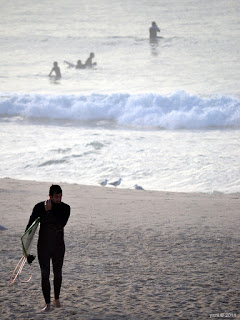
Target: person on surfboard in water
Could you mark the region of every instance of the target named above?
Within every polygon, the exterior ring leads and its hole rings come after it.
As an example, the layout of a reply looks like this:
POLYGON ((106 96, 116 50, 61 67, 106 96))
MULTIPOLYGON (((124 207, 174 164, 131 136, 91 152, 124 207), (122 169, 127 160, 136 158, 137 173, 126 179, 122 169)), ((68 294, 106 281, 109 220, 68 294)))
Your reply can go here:
POLYGON ((60 79, 61 77, 61 73, 60 69, 58 65, 58 62, 54 62, 53 65, 53 67, 49 74, 49 78, 51 76, 52 72, 55 72, 55 75, 57 79, 60 79))
POLYGON ((75 68, 78 69, 85 69, 86 68, 85 64, 84 63, 83 65, 81 60, 78 60, 76 65, 75 68))
POLYGON ((93 64, 92 60, 95 56, 93 52, 91 52, 88 58, 85 63, 85 67, 88 68, 92 68, 92 67, 97 65, 97 64, 95 61, 93 64))
POLYGON ((66 63, 68 66, 68 68, 83 69, 87 68, 86 67, 85 64, 83 64, 81 60, 78 60, 76 65, 75 65, 72 63, 65 60, 64 63, 66 63))
POLYGON ((160 32, 160 30, 157 25, 156 22, 154 22, 153 20, 152 25, 149 29, 149 33, 150 39, 156 39, 157 37, 157 32, 160 32))
POLYGON ((50 273, 50 260, 52 260, 54 279, 53 283, 54 285, 54 296, 53 305, 56 307, 61 307, 59 299, 62 281, 62 269, 65 251, 64 234, 64 228, 70 216, 70 206, 62 201, 62 188, 58 185, 52 185, 49 190, 49 200, 38 203, 34 207, 27 226, 26 231, 32 223, 40 216, 40 228, 37 248, 38 254, 38 258, 41 270, 41 278, 42 290, 46 305, 43 309, 43 311, 49 311, 51 302, 50 295, 51 288, 49 279, 50 273))

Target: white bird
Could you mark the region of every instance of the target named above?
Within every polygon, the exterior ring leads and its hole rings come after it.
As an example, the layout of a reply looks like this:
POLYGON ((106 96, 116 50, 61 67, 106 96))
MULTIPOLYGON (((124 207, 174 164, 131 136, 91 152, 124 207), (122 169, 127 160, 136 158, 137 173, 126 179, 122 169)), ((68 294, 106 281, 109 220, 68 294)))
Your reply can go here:
POLYGON ((144 190, 143 187, 139 186, 136 184, 135 184, 134 188, 137 190, 144 190))
POLYGON ((108 179, 106 179, 99 184, 102 186, 106 186, 108 182, 108 179))
POLYGON ((118 181, 114 181, 114 182, 108 184, 115 186, 116 187, 120 185, 122 180, 122 178, 121 177, 118 181))

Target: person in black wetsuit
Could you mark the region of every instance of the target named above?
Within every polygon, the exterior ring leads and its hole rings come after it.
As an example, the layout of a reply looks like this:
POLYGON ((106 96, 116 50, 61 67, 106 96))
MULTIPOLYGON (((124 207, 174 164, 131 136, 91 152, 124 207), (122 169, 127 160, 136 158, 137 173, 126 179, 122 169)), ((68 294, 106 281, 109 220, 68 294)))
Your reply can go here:
POLYGON ((160 30, 157 25, 156 22, 153 21, 151 27, 149 29, 149 35, 150 39, 156 39, 157 37, 157 32, 160 32, 160 30))
POLYGON ((50 290, 51 290, 49 278, 50 274, 50 259, 52 260, 54 279, 54 294, 55 298, 52 304, 56 307, 60 307, 60 303, 59 298, 62 281, 62 269, 64 258, 65 249, 64 236, 64 228, 70 216, 70 206, 61 201, 62 197, 62 188, 58 185, 51 185, 49 192, 49 200, 38 203, 34 207, 27 226, 26 231, 32 223, 40 216, 40 226, 38 242, 38 258, 41 270, 42 286, 42 290, 46 305, 43 310, 48 312, 50 309, 50 290))

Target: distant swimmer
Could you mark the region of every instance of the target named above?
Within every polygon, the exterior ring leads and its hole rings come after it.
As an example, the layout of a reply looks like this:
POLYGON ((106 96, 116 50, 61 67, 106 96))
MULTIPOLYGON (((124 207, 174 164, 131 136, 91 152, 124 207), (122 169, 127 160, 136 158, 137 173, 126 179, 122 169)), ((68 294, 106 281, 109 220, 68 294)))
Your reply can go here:
POLYGON ((57 62, 54 62, 53 65, 53 67, 50 73, 49 72, 49 77, 51 76, 52 72, 55 72, 55 75, 57 79, 60 79, 61 77, 61 72, 57 62))
POLYGON ((150 39, 156 39, 157 37, 157 32, 160 32, 160 30, 157 25, 156 22, 152 22, 152 25, 149 29, 149 33, 150 39))
POLYGON ((86 68, 84 64, 82 64, 81 60, 78 60, 76 65, 73 64, 73 63, 66 61, 63 62, 66 63, 68 66, 68 68, 84 69, 86 68))
POLYGON ((77 69, 85 69, 86 67, 86 65, 82 64, 81 60, 78 60, 77 63, 78 64, 74 67, 77 69))
POLYGON ((92 68, 92 67, 97 65, 97 64, 95 61, 93 64, 92 60, 95 56, 93 52, 92 52, 88 58, 85 63, 85 67, 88 68, 92 68))

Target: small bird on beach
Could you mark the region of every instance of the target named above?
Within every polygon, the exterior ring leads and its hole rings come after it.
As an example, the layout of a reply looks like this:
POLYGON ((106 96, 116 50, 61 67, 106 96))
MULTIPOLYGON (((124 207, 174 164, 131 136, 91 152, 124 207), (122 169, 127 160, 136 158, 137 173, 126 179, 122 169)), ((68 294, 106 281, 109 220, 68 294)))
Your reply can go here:
POLYGON ((116 187, 120 185, 122 180, 122 178, 121 177, 118 181, 114 181, 114 182, 108 184, 115 186, 116 187))
POLYGON ((136 183, 134 186, 134 188, 137 190, 144 190, 144 188, 140 186, 139 187, 136 183))
POLYGON ((106 179, 99 184, 102 186, 106 186, 108 182, 108 179, 106 179))

